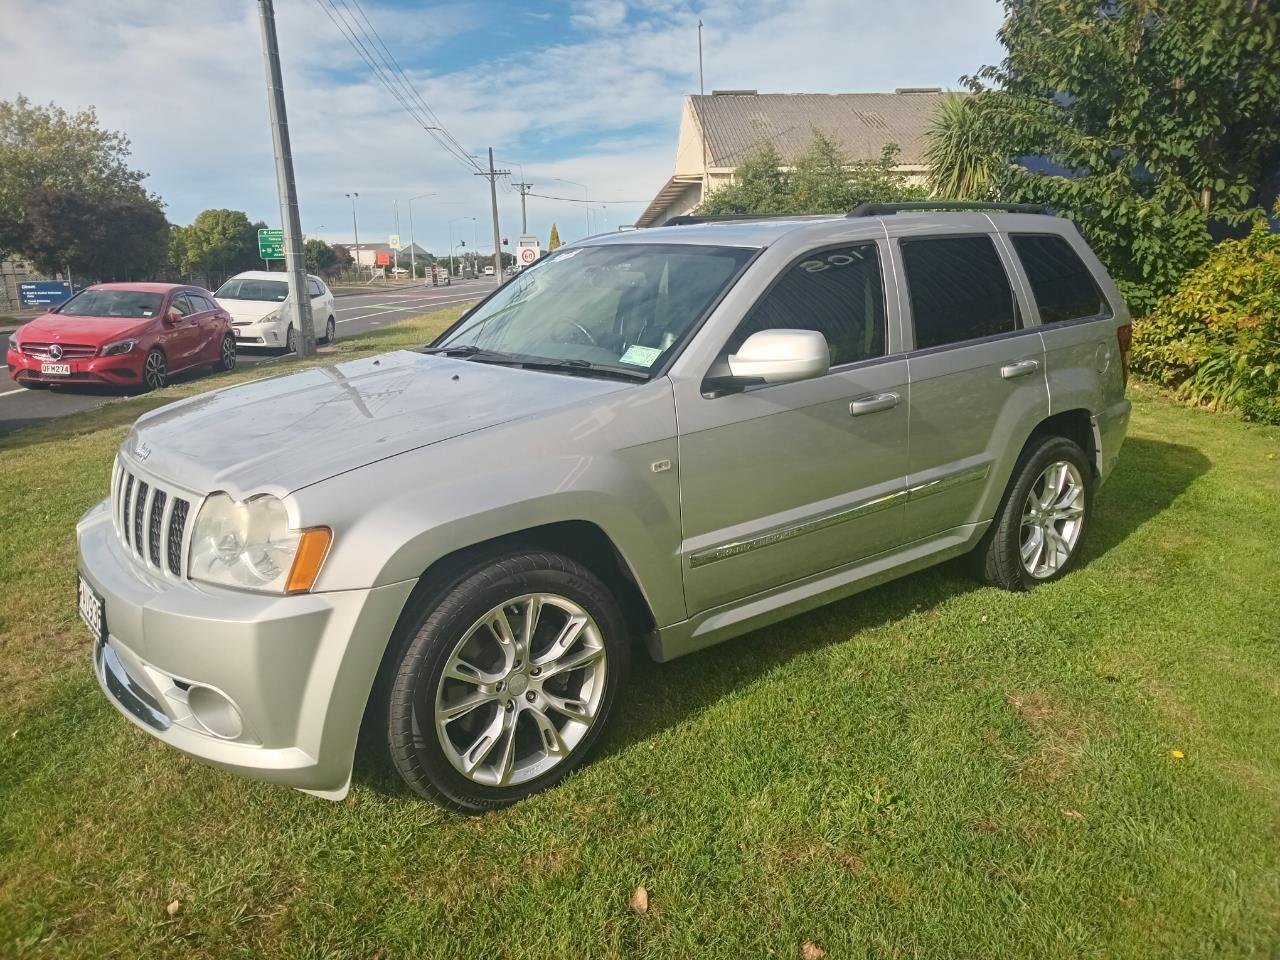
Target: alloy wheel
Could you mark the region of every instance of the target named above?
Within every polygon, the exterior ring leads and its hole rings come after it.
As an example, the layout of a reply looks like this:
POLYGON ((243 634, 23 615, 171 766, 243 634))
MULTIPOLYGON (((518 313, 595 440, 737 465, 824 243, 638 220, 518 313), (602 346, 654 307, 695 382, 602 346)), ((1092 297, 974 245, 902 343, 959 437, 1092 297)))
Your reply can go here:
POLYGON ((606 686, 607 656, 601 631, 591 616, 576 602, 555 594, 541 593, 517 596, 489 610, 465 632, 448 657, 435 694, 433 725, 445 756, 459 773, 475 783, 499 787, 524 783, 556 767, 572 754, 597 719, 606 686))
POLYGON ((1020 553, 1024 568, 1033 578, 1044 579, 1056 574, 1069 560, 1081 534, 1085 513, 1085 485, 1079 470, 1073 463, 1062 460, 1048 464, 1029 491, 1023 508, 1020 531, 1020 553))
POLYGON ((290 326, 287 331, 286 338, 286 352, 297 353, 297 333, 294 327, 290 326))
POLYGON ((325 341, 327 343, 331 343, 334 341, 336 334, 336 323, 334 318, 330 317, 327 322, 326 328, 325 341))
POLYGON ((144 362, 143 379, 148 388, 154 390, 164 387, 167 379, 167 366, 164 354, 157 350, 152 350, 147 356, 144 362))
POLYGON ((234 338, 229 337, 225 337, 222 342, 220 358, 221 360, 221 368, 225 371, 234 370, 236 363, 236 351, 234 338))

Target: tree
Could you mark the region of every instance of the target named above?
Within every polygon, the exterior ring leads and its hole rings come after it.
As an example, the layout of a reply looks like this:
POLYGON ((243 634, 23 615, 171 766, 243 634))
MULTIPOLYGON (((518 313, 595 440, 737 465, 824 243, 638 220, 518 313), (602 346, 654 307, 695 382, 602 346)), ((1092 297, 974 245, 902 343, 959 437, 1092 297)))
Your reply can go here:
POLYGON ((745 158, 736 171, 736 181, 709 194, 695 212, 702 214, 752 213, 781 214, 829 213, 846 211, 864 202, 900 200, 923 197, 923 190, 909 184, 905 174, 898 172, 899 148, 888 144, 877 159, 851 161, 828 135, 814 129, 810 145, 789 167, 771 144, 766 143, 745 158))
POLYGON ((548 250, 553 251, 561 246, 561 241, 557 226, 554 222, 550 232, 548 244, 548 250))
MULTIPOLYGON (((146 175, 128 166, 129 140, 123 133, 101 129, 93 108, 71 113, 55 106, 33 106, 28 99, 19 95, 14 101, 0 101, 0 258, 15 250, 39 262, 110 262, 119 251, 90 251, 87 236, 64 237, 64 250, 55 249, 56 231, 47 216, 53 206, 84 211, 92 205, 113 209, 116 217, 138 216, 132 227, 151 230, 157 222, 154 213, 162 208, 158 198, 147 193, 141 185, 146 175), (34 203, 41 205, 44 221, 35 240, 29 207, 34 203)), ((167 229, 163 226, 130 249, 151 254, 167 229)), ((140 264, 126 272, 145 272, 151 264, 140 264)), ((113 270, 125 269, 118 261, 113 270)))
POLYGON ((331 248, 335 257, 330 276, 336 276, 347 270, 354 262, 354 258, 346 246, 339 244, 334 244, 331 248))
POLYGON ((968 82, 985 131, 979 142, 991 143, 1000 197, 1046 203, 1077 221, 1135 308, 1144 310, 1206 256, 1216 237, 1260 214, 1275 192, 1266 185, 1280 164, 1280 6, 1260 0, 1217 0, 1162 4, 1131 0, 1004 0, 1007 16, 999 35, 1008 53, 1001 65, 984 67, 968 82))
POLYGON ((99 200, 90 199, 80 194, 47 187, 38 187, 28 196, 25 206, 24 252, 38 268, 49 274, 68 268, 72 273, 100 280, 149 279, 163 268, 168 255, 169 227, 158 202, 142 194, 99 200))
POLYGON ((981 200, 990 198, 994 189, 999 165, 997 151, 989 141, 989 133, 981 115, 978 100, 958 94, 950 94, 941 101, 932 124, 925 134, 925 158, 929 168, 928 183, 935 197, 949 199, 981 200))
POLYGON ((307 270, 315 274, 330 275, 337 261, 337 256, 332 247, 324 241, 313 238, 306 241, 304 247, 304 257, 307 270))
POLYGON ((225 209, 212 209, 201 212, 183 232, 183 251, 182 274, 202 277, 210 288, 216 287, 231 275, 248 269, 261 268, 262 264, 258 254, 257 230, 266 225, 258 223, 251 223, 244 212, 225 209))

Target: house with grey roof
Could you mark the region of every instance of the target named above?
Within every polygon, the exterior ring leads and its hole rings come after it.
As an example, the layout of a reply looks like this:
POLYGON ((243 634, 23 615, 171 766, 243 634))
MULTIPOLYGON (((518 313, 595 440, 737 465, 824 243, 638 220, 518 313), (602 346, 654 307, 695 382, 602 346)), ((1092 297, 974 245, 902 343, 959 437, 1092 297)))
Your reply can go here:
POLYGON ((913 182, 922 182, 926 170, 924 137, 942 98, 948 95, 939 88, 899 88, 893 93, 795 94, 761 94, 753 90, 717 90, 708 95, 690 95, 685 97, 674 171, 636 222, 636 226, 658 226, 677 215, 688 213, 709 193, 733 181, 738 164, 766 143, 771 143, 785 161, 794 159, 809 148, 815 129, 832 138, 851 160, 878 160, 886 144, 896 144, 900 150, 900 170, 913 182))

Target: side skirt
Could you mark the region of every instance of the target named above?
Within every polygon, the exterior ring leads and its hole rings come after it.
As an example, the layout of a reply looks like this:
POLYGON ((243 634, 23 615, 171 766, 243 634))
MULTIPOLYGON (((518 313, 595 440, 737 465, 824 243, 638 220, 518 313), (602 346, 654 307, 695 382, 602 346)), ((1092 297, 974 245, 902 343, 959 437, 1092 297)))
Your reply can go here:
POLYGON ((982 536, 991 521, 955 527, 930 537, 728 604, 706 611, 694 617, 653 631, 646 640, 651 657, 658 662, 665 662, 805 612, 961 555, 971 549, 982 536))

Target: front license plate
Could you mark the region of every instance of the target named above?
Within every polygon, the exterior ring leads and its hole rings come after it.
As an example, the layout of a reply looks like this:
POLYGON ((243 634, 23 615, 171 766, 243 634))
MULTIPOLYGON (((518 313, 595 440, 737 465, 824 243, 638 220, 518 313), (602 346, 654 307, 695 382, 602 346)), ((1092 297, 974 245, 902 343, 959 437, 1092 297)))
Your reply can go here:
POLYGON ((92 634, 96 642, 101 643, 106 641, 107 631, 105 616, 105 605, 103 600, 82 576, 78 576, 78 607, 80 617, 92 634))
POLYGON ((70 364, 50 363, 46 362, 41 365, 41 374, 48 375, 68 376, 72 373, 70 364))

